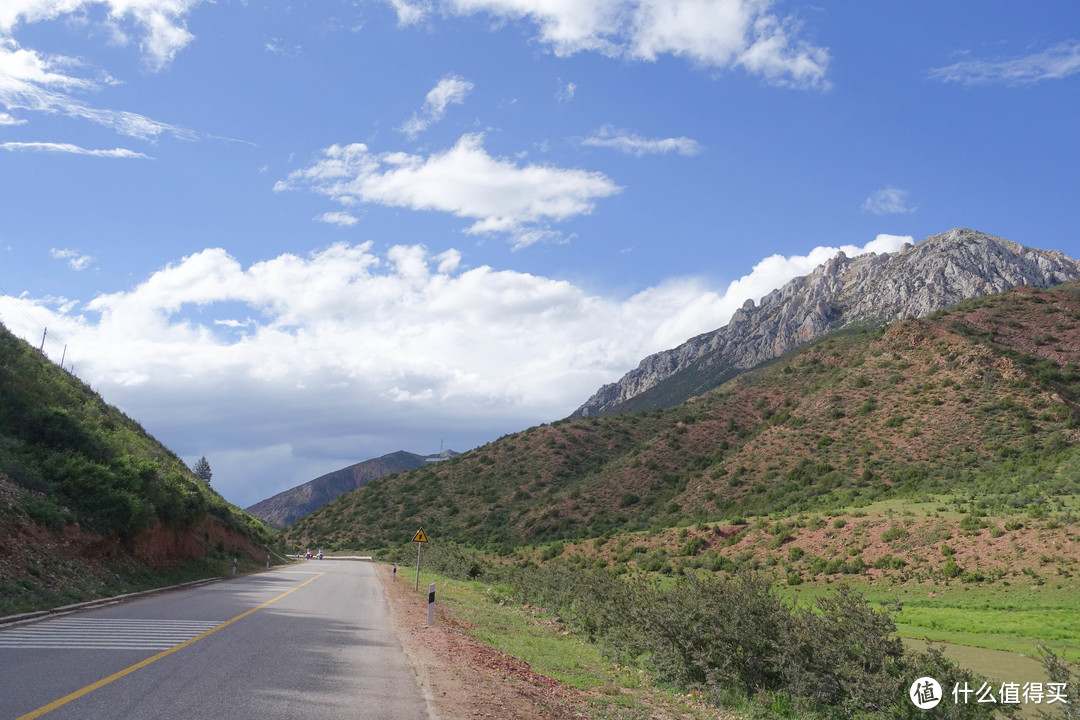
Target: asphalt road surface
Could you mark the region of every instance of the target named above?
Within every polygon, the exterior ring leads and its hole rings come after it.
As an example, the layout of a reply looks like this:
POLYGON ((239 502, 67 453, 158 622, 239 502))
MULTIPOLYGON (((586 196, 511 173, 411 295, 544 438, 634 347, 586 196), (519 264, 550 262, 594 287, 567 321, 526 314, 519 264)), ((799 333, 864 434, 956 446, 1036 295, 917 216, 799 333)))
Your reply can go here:
POLYGON ((283 719, 325 720, 343 718, 422 720, 430 717, 412 670, 388 619, 389 609, 373 567, 369 563, 325 560, 305 563, 183 591, 172 592, 28 624, 0 628, 0 719, 44 717, 48 720, 283 719))

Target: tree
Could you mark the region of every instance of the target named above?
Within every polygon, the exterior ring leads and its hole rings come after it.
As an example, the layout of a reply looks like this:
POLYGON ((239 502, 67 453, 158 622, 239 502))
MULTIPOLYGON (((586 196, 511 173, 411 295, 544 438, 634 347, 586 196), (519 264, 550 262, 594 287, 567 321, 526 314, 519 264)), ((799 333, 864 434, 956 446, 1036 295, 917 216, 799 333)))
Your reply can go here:
POLYGON ((195 475, 207 483, 209 483, 213 473, 205 456, 203 456, 195 463, 192 469, 195 475))

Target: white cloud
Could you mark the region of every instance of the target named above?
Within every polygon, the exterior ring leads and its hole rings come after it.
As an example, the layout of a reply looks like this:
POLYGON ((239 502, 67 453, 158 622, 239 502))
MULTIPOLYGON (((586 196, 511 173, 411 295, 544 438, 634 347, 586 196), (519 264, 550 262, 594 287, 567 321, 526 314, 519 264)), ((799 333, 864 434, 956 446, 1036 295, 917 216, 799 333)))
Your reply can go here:
POLYGON ((1022 56, 1003 58, 967 60, 932 70, 929 77, 946 82, 958 82, 968 85, 977 85, 1001 83, 1012 86, 1027 85, 1048 80, 1062 79, 1080 72, 1080 41, 1067 41, 1043 51, 1022 56))
POLYGON ((387 0, 397 9, 400 23, 408 25, 437 10, 447 14, 469 15, 483 12, 502 20, 528 20, 539 27, 539 39, 560 57, 586 51, 650 62, 662 55, 680 56, 700 66, 718 69, 741 68, 774 84, 803 88, 827 89, 826 69, 830 60, 828 50, 799 37, 802 29, 795 19, 770 13, 771 0, 440 0, 427 4, 407 4, 400 0, 387 0))
POLYGON ((862 204, 862 209, 877 215, 914 213, 918 208, 909 206, 908 201, 909 191, 891 187, 887 187, 871 194, 862 204))
POLYGON ((429 4, 425 2, 410 3, 405 0, 386 0, 396 11, 400 25, 405 26, 415 24, 424 18, 431 10, 429 4))
POLYGON ((816 248, 804 256, 769 256, 721 292, 699 279, 682 277, 624 298, 599 296, 565 281, 492 267, 461 268, 462 254, 454 249, 433 256, 424 246, 397 246, 378 256, 369 244, 338 244, 303 257, 287 254, 245 267, 221 249, 207 249, 162 268, 135 287, 80 303, 64 299, 2 298, 0 318, 15 333, 38 342, 42 324, 68 345, 67 360, 75 362, 80 376, 183 456, 207 456, 215 470, 215 485, 231 501, 246 505, 349 463, 401 449, 430 453, 442 438, 460 451, 529 425, 566 416, 603 383, 619 377, 648 354, 677 345, 689 337, 722 326, 747 297, 759 297, 843 250, 849 254, 897 249, 906 238, 881 236, 864 247, 816 248))
POLYGON ((100 149, 88 149, 69 143, 35 142, 5 142, 0 144, 0 148, 10 151, 23 151, 46 152, 86 155, 98 157, 133 159, 152 159, 146 154, 122 148, 116 148, 108 150, 100 149))
MULTIPOLYGON (((0 107, 49 114, 57 113, 99 124, 126 136, 152 140, 165 133, 189 140, 196 138, 192 132, 127 111, 96 108, 76 97, 74 93, 96 92, 105 86, 118 84, 117 80, 103 71, 93 77, 81 76, 84 66, 83 60, 60 55, 47 55, 21 46, 13 37, 19 26, 70 17, 84 24, 98 14, 89 12, 91 8, 104 10, 103 26, 114 43, 124 45, 136 38, 144 60, 152 70, 161 70, 194 38, 186 29, 186 15, 203 0, 6 0, 0 3, 0 107)), ((0 125, 20 124, 26 120, 15 120, 10 114, 0 112, 0 125)))
POLYGON ((50 255, 55 259, 66 260, 71 269, 77 271, 82 271, 91 265, 94 259, 93 257, 79 252, 79 250, 51 248, 50 255))
POLYGON ((597 199, 616 194, 622 189, 601 173, 532 164, 523 166, 506 159, 494 158, 484 150, 482 134, 466 134, 448 151, 425 157, 398 152, 373 155, 365 144, 335 145, 323 150, 324 157, 309 168, 297 170, 275 185, 275 191, 306 187, 348 207, 360 203, 446 212, 476 221, 465 230, 471 234, 508 233, 517 247, 542 240, 551 241, 561 236, 546 225, 591 212, 597 199))
POLYGON ((326 212, 316 218, 319 221, 331 224, 336 224, 343 227, 357 225, 358 219, 349 213, 337 211, 339 212, 326 212))
POLYGON ((105 24, 115 41, 126 43, 132 28, 139 37, 139 46, 152 68, 159 69, 168 64, 194 37, 186 30, 185 19, 191 10, 203 0, 5 0, 0 5, 0 35, 11 36, 18 25, 54 20, 67 14, 85 18, 90 7, 103 6, 106 12, 105 24))
POLYGON ((558 103, 564 105, 572 101, 576 91, 577 87, 576 83, 570 82, 562 83, 561 78, 560 80, 555 94, 555 98, 558 103))
POLYGON ((442 119, 449 104, 461 104, 474 87, 474 84, 457 75, 448 75, 439 81, 435 87, 427 93, 423 108, 398 129, 409 137, 414 138, 429 127, 442 119))
POLYGON ((701 145, 693 139, 682 136, 676 138, 650 139, 615 128, 610 125, 605 125, 592 136, 582 140, 582 144, 587 146, 612 148, 628 154, 632 154, 639 157, 649 154, 663 154, 674 152, 684 156, 693 156, 699 154, 703 149, 701 145))
POLYGON ((299 54, 303 48, 300 44, 289 46, 285 45, 281 39, 277 38, 271 38, 271 40, 264 44, 264 48, 269 52, 274 54, 292 56, 299 54))
POLYGON ((95 92, 105 85, 115 83, 114 79, 107 77, 92 79, 71 74, 81 65, 79 61, 71 57, 42 55, 33 50, 22 47, 12 39, 0 36, 0 104, 9 110, 18 109, 44 113, 57 113, 93 122, 128 136, 151 141, 165 133, 187 140, 193 140, 196 136, 190 131, 130 112, 95 108, 74 97, 71 92, 95 92))

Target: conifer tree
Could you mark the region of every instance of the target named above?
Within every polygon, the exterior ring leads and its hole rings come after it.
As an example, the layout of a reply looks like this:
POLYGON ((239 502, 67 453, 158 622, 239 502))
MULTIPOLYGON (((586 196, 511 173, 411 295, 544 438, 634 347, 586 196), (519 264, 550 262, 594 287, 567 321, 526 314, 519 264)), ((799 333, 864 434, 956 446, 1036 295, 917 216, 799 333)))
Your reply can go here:
POLYGON ((192 469, 195 475, 205 482, 209 484, 211 478, 213 473, 205 456, 203 456, 195 463, 192 469))

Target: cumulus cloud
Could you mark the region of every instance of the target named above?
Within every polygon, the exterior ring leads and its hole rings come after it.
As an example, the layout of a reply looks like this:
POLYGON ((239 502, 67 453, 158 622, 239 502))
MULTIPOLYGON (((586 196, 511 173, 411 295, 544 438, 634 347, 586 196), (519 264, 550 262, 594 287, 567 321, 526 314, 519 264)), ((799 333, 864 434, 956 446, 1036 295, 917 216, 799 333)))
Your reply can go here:
POLYGON ((717 69, 740 68, 779 86, 826 89, 829 85, 826 75, 829 58, 828 50, 803 39, 801 25, 796 19, 772 13, 770 0, 546 0, 433 0, 429 3, 406 3, 402 0, 386 0, 397 10, 400 24, 410 24, 437 10, 447 15, 488 14, 500 20, 526 20, 538 26, 539 40, 560 57, 586 51, 641 61, 654 61, 663 54, 683 57, 700 66, 717 69))
POLYGON ((23 151, 46 152, 86 155, 97 157, 135 159, 151 159, 149 155, 123 148, 105 149, 88 149, 69 143, 37 142, 5 142, 0 144, 0 148, 10 151, 23 151))
POLYGON ((617 129, 610 125, 605 125, 594 135, 582 140, 582 144, 587 146, 612 148, 624 153, 641 157, 647 154, 664 154, 672 152, 685 156, 693 156, 702 152, 703 148, 697 141, 683 136, 675 138, 659 138, 649 139, 623 130, 617 129))
POLYGON ((23 119, 18 119, 7 113, 0 112, 0 126, 11 126, 25 124, 27 121, 23 119))
POLYGON ((946 82, 957 82, 967 85, 1004 84, 1012 86, 1028 85, 1048 80, 1062 79, 1080 72, 1080 41, 1067 41, 1037 53, 1003 58, 966 60, 944 67, 933 69, 929 77, 946 82))
POLYGON ((522 166, 507 159, 491 157, 483 147, 483 134, 466 134, 450 150, 425 157, 398 152, 375 154, 364 144, 334 145, 323 150, 323 158, 308 168, 297 170, 275 185, 275 192, 306 187, 348 207, 361 203, 446 212, 476 221, 464 231, 471 234, 508 233, 516 247, 562 236, 546 225, 591 212, 597 200, 617 193, 622 189, 602 173, 532 164, 522 166))
POLYGON ((93 257, 72 249, 63 249, 51 248, 50 255, 55 259, 66 260, 71 269, 77 271, 82 271, 91 265, 94 259, 93 257))
POLYGON ((245 267, 221 248, 206 249, 162 268, 136 286, 82 303, 65 299, 1 298, 0 319, 21 337, 40 339, 41 323, 68 345, 67 360, 76 362, 79 375, 185 457, 208 456, 215 469, 215 485, 231 501, 246 505, 323 473, 394 450, 433 451, 441 437, 454 449, 464 450, 510 432, 567 415, 602 384, 620 376, 648 354, 677 345, 690 336, 722 326, 747 297, 759 298, 843 250, 850 255, 894 250, 910 238, 880 236, 863 247, 819 247, 802 256, 771 256, 721 291, 696 278, 676 279, 623 298, 595 295, 569 282, 510 270, 463 266, 459 250, 434 254, 421 245, 396 246, 378 255, 369 244, 338 244, 304 256, 286 254, 245 267))
POLYGON ((914 213, 918 208, 909 206, 908 201, 909 192, 895 187, 887 187, 871 194, 862 204, 863 210, 878 215, 914 213))
POLYGON ((463 104, 465 97, 474 89, 474 84, 457 75, 448 75, 439 81, 435 87, 427 93, 424 105, 421 110, 404 123, 399 130, 410 138, 414 138, 429 127, 442 119, 449 104, 463 104))

